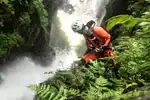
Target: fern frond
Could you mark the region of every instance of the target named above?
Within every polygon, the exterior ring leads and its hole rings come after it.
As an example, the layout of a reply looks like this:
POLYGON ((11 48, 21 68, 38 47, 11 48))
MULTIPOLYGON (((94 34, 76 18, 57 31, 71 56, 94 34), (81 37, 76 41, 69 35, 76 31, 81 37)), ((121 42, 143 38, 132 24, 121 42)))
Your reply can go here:
POLYGON ((54 98, 58 91, 55 87, 54 87, 50 85, 43 84, 40 84, 36 85, 31 85, 27 87, 35 91, 39 99, 40 97, 41 100, 45 100, 49 98, 49 100, 52 100, 53 96, 54 98))
POLYGON ((54 100, 59 100, 62 94, 63 94, 64 88, 61 86, 58 93, 57 94, 53 99, 54 100))

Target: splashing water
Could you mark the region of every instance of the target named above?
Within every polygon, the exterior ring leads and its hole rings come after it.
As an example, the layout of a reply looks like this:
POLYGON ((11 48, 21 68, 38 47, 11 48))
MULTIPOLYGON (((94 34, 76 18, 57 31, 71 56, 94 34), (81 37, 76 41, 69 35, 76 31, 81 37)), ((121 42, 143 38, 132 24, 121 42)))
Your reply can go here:
MULTIPOLYGON (((96 2, 101 1, 102 1, 106 3, 107 0, 69 0, 69 3, 72 4, 75 10, 76 11, 71 14, 68 14, 66 13, 62 10, 58 10, 57 15, 58 16, 60 20, 62 25, 61 29, 65 32, 65 34, 68 38, 71 47, 71 51, 57 51, 56 53, 56 57, 52 64, 45 68, 41 66, 36 64, 28 57, 23 57, 18 59, 11 64, 5 67, 7 68, 1 72, 0 75, 2 77, 3 81, 0 85, 0 100, 33 100, 34 96, 34 92, 27 88, 28 85, 32 84, 36 84, 44 81, 52 75, 46 74, 43 73, 51 71, 55 72, 58 69, 64 69, 69 68, 69 66, 73 61, 77 59, 77 57, 75 51, 75 45, 76 47, 80 43, 83 38, 83 37, 78 34, 73 33, 73 32, 71 29, 71 24, 73 20, 79 19, 83 21, 84 22, 86 22, 92 19, 95 20, 97 20, 97 11, 95 10, 100 9, 95 5, 99 4, 96 2)), ((100 4, 102 3, 100 2, 99 2, 100 4)), ((103 14, 102 18, 104 16, 103 14)), ((103 18, 99 19, 102 20, 102 19, 103 18)))
POLYGON ((64 11, 60 9, 59 11, 58 9, 57 15, 59 18, 62 24, 62 30, 67 34, 65 34, 68 38, 70 45, 71 46, 76 46, 80 44, 83 39, 84 38, 80 35, 73 32, 71 28, 71 25, 73 21, 79 19, 77 20, 81 20, 85 23, 90 20, 92 19, 96 19, 95 14, 96 16, 96 13, 93 6, 95 2, 94 0, 94 2, 91 0, 85 0, 81 2, 80 0, 78 2, 75 0, 69 0, 70 4, 72 4, 73 8, 74 6, 75 12, 71 13, 73 14, 68 14, 64 12, 64 11))
POLYGON ((7 69, 3 70, 3 71, 0 75, 2 77, 3 81, 1 85, 0 86, 0 100, 33 100, 34 96, 34 92, 33 92, 29 89, 26 87, 32 84, 37 84, 44 81, 53 75, 49 74, 45 74, 48 72, 55 72, 59 69, 65 69, 69 68, 69 66, 76 58, 76 54, 75 56, 72 50, 71 52, 61 51, 61 52, 59 51, 56 56, 56 60, 48 67, 45 68, 41 66, 34 63, 33 62, 30 58, 26 57, 20 58, 8 66, 7 65, 7 69), (70 59, 70 61, 67 60, 70 59))
POLYGON ((58 16, 60 20, 62 25, 62 30, 67 34, 65 34, 68 38, 70 45, 71 46, 76 46, 80 44, 83 39, 84 38, 80 35, 75 33, 71 30, 71 25, 74 20, 80 20, 84 22, 85 23, 91 20, 92 20, 96 21, 99 26, 101 24, 104 17, 106 13, 106 9, 105 8, 109 1, 110 0, 69 0, 69 3, 73 6, 75 10, 72 14, 68 14, 64 12, 64 11, 60 9, 59 11, 58 9, 57 16, 58 16))
POLYGON ((25 57, 23 58, 20 59, 22 60, 16 60, 15 62, 8 66, 9 68, 5 70, 1 74, 3 81, 1 85, 0 86, 0 99, 3 100, 33 100, 31 99, 35 96, 34 95, 26 86, 27 86, 34 83, 38 83, 44 81, 46 78, 46 76, 44 76, 43 72, 47 70, 39 66, 34 64, 29 58, 25 57))

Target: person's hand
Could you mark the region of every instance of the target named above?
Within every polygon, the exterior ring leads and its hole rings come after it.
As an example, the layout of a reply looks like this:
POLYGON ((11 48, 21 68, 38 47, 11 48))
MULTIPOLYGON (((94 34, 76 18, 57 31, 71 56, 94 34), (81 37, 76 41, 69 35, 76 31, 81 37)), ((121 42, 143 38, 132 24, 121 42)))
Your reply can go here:
POLYGON ((104 45, 99 46, 102 48, 100 49, 103 49, 107 46, 104 45))
POLYGON ((103 51, 103 49, 107 46, 101 45, 100 47, 96 47, 94 51, 97 52, 103 51))
POLYGON ((102 49, 97 47, 97 49, 96 47, 94 51, 97 52, 102 51, 102 49))
POLYGON ((80 66, 85 64, 85 60, 83 58, 79 58, 79 59, 73 62, 73 66, 76 67, 80 66))

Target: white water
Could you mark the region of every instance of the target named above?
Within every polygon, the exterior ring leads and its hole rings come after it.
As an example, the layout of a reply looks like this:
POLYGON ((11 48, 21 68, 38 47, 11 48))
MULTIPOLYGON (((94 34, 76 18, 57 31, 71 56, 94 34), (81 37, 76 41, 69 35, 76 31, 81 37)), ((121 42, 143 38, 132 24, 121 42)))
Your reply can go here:
MULTIPOLYGON (((62 25, 61 29, 67 34, 65 34, 68 38, 71 48, 72 48, 71 51, 58 51, 56 55, 56 58, 52 64, 45 68, 41 66, 34 63, 30 58, 26 57, 19 58, 11 64, 5 67, 7 67, 8 68, 2 71, 4 72, 0 73, 4 81, 3 82, 0 86, 0 100, 33 100, 34 94, 31 90, 26 87, 27 86, 31 84, 36 84, 42 82, 51 76, 43 73, 51 71, 55 72, 58 69, 64 69, 68 68, 71 63, 77 58, 75 51, 75 46, 79 45, 83 37, 80 35, 73 33, 70 26, 73 20, 78 19, 82 20, 86 23, 88 21, 92 19, 97 20, 95 16, 96 16, 97 12, 95 11, 98 9, 96 5, 100 0, 69 0, 70 3, 75 7, 75 11, 74 13, 70 15, 66 13, 61 10, 59 10, 57 15, 60 19, 62 25)), ((104 16, 103 14, 102 18, 104 16)), ((106 0, 101 0, 104 1, 106 0)))
POLYGON ((71 30, 71 25, 74 20, 81 20, 85 23, 92 19, 95 20, 96 20, 96 7, 95 7, 97 0, 96 1, 92 0, 84 0, 83 2, 79 2, 82 0, 76 1, 78 0, 69 0, 70 4, 72 4, 75 10, 76 11, 71 14, 71 15, 64 12, 65 11, 59 10, 58 9, 58 13, 57 15, 61 21, 62 25, 62 30, 66 33, 65 35, 67 36, 71 46, 76 46, 80 44, 83 39, 84 38, 80 35, 75 33, 71 30))
POLYGON ((80 44, 83 38, 81 35, 74 33, 71 29, 71 23, 75 20, 80 20, 84 22, 86 24, 88 21, 93 20, 98 24, 96 25, 100 25, 101 24, 104 17, 106 13, 105 5, 106 6, 108 4, 109 0, 69 0, 70 4, 72 4, 75 10, 76 11, 71 14, 68 14, 61 10, 58 10, 58 14, 57 15, 59 18, 61 22, 62 26, 62 30, 66 33, 65 35, 67 36, 71 46, 76 46, 80 44))
POLYGON ((0 86, 0 100, 33 100, 34 94, 31 90, 27 88, 28 85, 35 84, 45 81, 47 79, 53 75, 51 74, 45 74, 48 72, 54 72, 58 69, 67 69, 72 62, 76 59, 76 56, 74 52, 72 51, 68 53, 65 51, 57 52, 56 59, 52 64, 45 68, 41 66, 34 63, 33 62, 30 58, 27 57, 19 58, 13 63, 6 67, 9 67, 2 72, 4 73, 0 73, 1 77, 3 78, 3 82, 0 86))

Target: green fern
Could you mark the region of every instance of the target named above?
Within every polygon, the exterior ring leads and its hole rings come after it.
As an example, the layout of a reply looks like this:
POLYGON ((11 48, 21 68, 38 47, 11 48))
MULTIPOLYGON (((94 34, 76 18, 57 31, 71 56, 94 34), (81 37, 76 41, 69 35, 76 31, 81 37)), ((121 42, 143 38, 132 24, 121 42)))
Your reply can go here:
POLYGON ((50 85, 43 84, 39 85, 31 85, 27 87, 29 88, 36 92, 36 93, 38 97, 39 98, 41 99, 39 100, 52 100, 53 97, 55 97, 58 91, 55 87, 54 87, 50 85), (50 99, 48 99, 48 98, 49 98, 50 99))
POLYGON ((36 92, 37 96, 40 100, 66 100, 67 98, 68 97, 72 95, 76 95, 77 96, 79 92, 79 90, 71 89, 66 89, 63 87, 61 85, 59 89, 57 89, 54 87, 50 85, 42 84, 40 85, 31 85, 27 87, 29 88, 36 92))
POLYGON ((86 66, 86 72, 83 72, 83 66, 73 67, 69 70, 62 71, 58 71, 51 80, 50 84, 44 84, 33 86, 33 90, 36 91, 37 96, 42 100, 79 100, 79 98, 82 100, 109 100, 107 99, 114 100, 135 100, 143 94, 147 94, 149 90, 148 88, 142 87, 147 85, 150 79, 149 75, 150 69, 150 41, 148 36, 150 35, 150 14, 148 8, 140 6, 144 4, 148 5, 149 1, 147 0, 138 1, 134 0, 128 0, 132 2, 128 10, 132 11, 133 9, 132 15, 121 15, 115 16, 107 20, 107 30, 112 30, 114 35, 118 35, 117 39, 112 42, 115 44, 114 49, 116 56, 117 66, 120 66, 119 73, 121 78, 119 79, 114 78, 111 69, 111 65, 107 64, 107 61, 112 60, 112 58, 101 58, 97 60, 93 61, 86 66), (122 26, 116 29, 115 28, 116 25, 122 26))
POLYGON ((36 8, 37 11, 40 18, 41 25, 43 26, 47 26, 48 24, 48 14, 44 6, 43 1, 44 0, 32 0, 31 6, 31 10, 34 10, 36 8))
POLYGON ((15 33, 8 35, 4 34, 0 34, 0 56, 5 56, 9 55, 9 52, 14 48, 18 48, 24 44, 24 41, 22 37, 16 33, 15 33))

